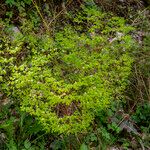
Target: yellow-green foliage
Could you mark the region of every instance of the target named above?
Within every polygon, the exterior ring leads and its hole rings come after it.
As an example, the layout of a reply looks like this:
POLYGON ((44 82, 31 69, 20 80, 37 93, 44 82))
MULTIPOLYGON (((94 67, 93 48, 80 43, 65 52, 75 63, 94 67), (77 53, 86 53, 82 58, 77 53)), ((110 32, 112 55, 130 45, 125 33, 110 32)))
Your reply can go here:
MULTIPOLYGON (((120 96, 126 87, 133 60, 130 54, 130 49, 134 43, 131 37, 128 33, 133 29, 126 25, 124 19, 112 16, 111 14, 107 15, 103 13, 96 8, 83 8, 82 12, 76 15, 73 22, 75 26, 68 25, 61 31, 57 32, 53 39, 46 35, 37 35, 32 31, 31 27, 29 31, 27 26, 23 26, 22 33, 14 40, 8 38, 3 30, 1 36, 1 68, 1 84, 2 90, 17 101, 20 101, 22 110, 36 117, 47 132, 65 133, 63 134, 75 133, 83 131, 89 127, 93 120, 95 115, 99 110, 104 109, 113 101, 120 96)), ((1 28, 5 29, 4 25, 1 22, 1 28)))

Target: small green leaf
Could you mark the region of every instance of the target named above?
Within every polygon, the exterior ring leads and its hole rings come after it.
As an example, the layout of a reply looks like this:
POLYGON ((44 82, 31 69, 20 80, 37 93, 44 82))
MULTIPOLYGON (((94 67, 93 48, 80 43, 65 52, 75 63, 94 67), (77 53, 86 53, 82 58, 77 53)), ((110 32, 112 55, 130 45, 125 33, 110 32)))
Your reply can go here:
POLYGON ((6 0, 5 3, 10 5, 11 6, 15 4, 15 1, 13 0, 6 0))
POLYGON ((80 150, 88 150, 88 146, 84 143, 80 146, 80 150))
POLYGON ((25 148, 28 149, 31 147, 31 144, 29 140, 25 140, 24 145, 25 148))

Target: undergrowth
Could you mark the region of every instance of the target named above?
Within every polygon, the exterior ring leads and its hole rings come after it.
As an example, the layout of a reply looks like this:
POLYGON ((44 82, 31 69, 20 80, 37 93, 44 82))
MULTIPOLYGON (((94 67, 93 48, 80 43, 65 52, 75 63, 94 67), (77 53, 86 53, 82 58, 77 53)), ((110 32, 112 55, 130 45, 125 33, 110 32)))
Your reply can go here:
MULTIPOLYGON (((113 3, 116 8, 111 12, 112 5, 98 1, 96 3, 93 1, 66 1, 62 2, 38 1, 25 0, 23 1, 7 0, 1 3, 1 7, 6 8, 1 14, 0 25, 0 80, 1 84, 0 91, 0 99, 1 103, 0 110, 0 149, 20 150, 69 149, 79 149, 84 150, 94 148, 104 150, 113 145, 127 149, 131 148, 136 150, 140 147, 149 148, 149 120, 150 122, 149 91, 150 84, 149 75, 149 40, 148 25, 149 27, 148 8, 140 11, 133 15, 133 3, 125 3, 117 2, 113 3), (129 8, 126 14, 118 13, 120 6, 125 6, 129 8), (131 11, 132 16, 128 17, 131 11), (74 6, 74 9, 69 9, 74 6)), ((144 5, 138 1, 136 7, 143 9, 144 5)))

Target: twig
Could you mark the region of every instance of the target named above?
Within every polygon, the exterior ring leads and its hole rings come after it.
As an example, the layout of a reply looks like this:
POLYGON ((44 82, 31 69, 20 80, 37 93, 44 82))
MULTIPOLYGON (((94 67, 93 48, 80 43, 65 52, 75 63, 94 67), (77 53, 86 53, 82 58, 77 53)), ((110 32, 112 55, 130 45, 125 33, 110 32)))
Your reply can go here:
MULTIPOLYGON (((52 22, 56 20, 56 18, 58 18, 63 12, 64 10, 65 12, 65 8, 64 8, 52 19, 48 25, 49 26, 50 26, 52 22)), ((73 0, 70 0, 66 6, 67 8, 69 6, 72 1, 73 0)))
POLYGON ((45 20, 39 9, 38 5, 37 5, 36 1, 32 0, 32 2, 37 10, 37 11, 39 14, 43 22, 45 27, 46 27, 47 31, 49 31, 49 26, 45 20))
POLYGON ((139 142, 141 146, 142 150, 145 150, 145 148, 141 139, 139 142))

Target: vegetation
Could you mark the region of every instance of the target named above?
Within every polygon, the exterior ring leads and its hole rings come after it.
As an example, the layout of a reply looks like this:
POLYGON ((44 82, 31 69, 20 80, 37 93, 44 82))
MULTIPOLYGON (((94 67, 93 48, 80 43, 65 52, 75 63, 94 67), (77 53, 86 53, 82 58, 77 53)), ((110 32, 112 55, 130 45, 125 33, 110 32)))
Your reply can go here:
POLYGON ((148 68, 150 67, 149 34, 149 4, 136 0, 131 2, 113 1, 115 2, 86 0, 84 1, 46 1, 25 0, 21 1, 13 0, 5 0, 0 3, 0 70, 0 100, 1 104, 0 109, 0 149, 17 150, 39 150, 52 149, 56 150, 79 149, 83 150, 94 149, 111 149, 115 148, 124 149, 149 149, 150 111, 150 71, 148 68), (126 12, 124 15, 122 11, 126 12))

